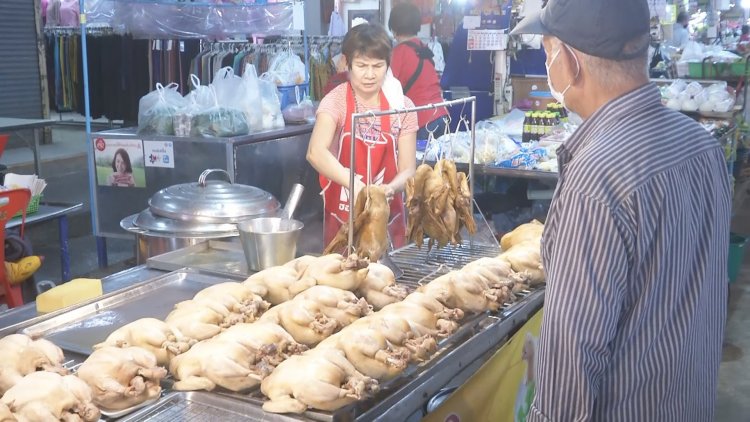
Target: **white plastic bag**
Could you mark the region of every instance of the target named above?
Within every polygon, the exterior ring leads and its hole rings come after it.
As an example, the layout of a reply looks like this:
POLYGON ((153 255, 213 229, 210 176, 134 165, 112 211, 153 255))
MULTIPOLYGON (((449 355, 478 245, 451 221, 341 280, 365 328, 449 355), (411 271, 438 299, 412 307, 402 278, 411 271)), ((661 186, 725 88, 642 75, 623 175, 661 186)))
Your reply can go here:
POLYGON ((282 112, 285 122, 290 123, 312 123, 315 119, 315 108, 309 96, 304 96, 304 100, 300 98, 300 93, 299 86, 295 86, 295 94, 296 102, 291 104, 285 108, 282 112))
POLYGON ((258 81, 260 92, 262 116, 262 129, 267 130, 284 127, 284 120, 281 111, 281 105, 278 90, 276 85, 267 74, 262 74, 258 81))
POLYGON ((191 122, 191 136, 214 137, 228 137, 249 134, 246 115, 239 109, 225 106, 219 103, 214 86, 209 87, 214 96, 214 102, 213 106, 193 116, 191 122))
POLYGON ((186 105, 185 100, 178 91, 179 86, 175 83, 171 83, 165 87, 157 82, 155 90, 142 97, 139 101, 138 128, 138 133, 147 134, 170 135, 174 135, 174 125, 173 120, 176 113, 186 105))
POLYGON ((305 82, 306 68, 300 57, 290 52, 285 52, 279 54, 272 59, 267 73, 273 77, 273 81, 276 85, 281 86, 297 85, 305 82))
POLYGON ((260 85, 255 66, 251 64, 247 64, 244 72, 242 76, 242 89, 244 97, 242 103, 243 110, 247 118, 250 131, 257 131, 263 129, 262 119, 263 115, 262 108, 257 106, 261 103, 260 85))

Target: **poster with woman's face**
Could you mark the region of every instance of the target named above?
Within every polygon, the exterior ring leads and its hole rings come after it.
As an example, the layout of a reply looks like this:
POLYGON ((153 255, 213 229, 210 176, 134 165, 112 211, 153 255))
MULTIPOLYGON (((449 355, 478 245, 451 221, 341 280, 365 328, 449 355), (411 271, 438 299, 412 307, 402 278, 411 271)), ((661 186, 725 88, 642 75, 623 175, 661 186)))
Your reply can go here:
POLYGON ((127 188, 132 187, 146 187, 145 166, 142 140, 132 139, 118 139, 96 138, 94 144, 97 184, 101 186, 107 186, 127 188))

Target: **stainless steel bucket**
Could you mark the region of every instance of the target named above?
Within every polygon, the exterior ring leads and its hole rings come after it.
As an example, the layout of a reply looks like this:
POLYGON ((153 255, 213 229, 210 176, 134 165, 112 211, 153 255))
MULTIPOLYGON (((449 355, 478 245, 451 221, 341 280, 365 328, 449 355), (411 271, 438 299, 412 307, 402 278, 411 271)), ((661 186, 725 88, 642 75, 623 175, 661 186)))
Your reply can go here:
POLYGON ((251 220, 241 222, 237 224, 241 242, 248 266, 251 270, 258 271, 287 263, 295 258, 298 238, 304 225, 301 221, 279 218, 256 218, 251 220))

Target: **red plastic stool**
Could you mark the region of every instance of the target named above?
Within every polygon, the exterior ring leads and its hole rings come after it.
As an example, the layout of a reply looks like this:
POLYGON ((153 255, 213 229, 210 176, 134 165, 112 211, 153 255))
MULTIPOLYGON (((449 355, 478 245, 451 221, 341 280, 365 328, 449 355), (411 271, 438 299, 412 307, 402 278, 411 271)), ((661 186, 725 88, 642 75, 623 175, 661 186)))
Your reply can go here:
POLYGON ((26 211, 31 197, 31 193, 29 189, 12 189, 14 190, 0 191, 0 286, 0 303, 7 303, 8 307, 13 308, 24 304, 20 285, 11 285, 10 281, 8 280, 4 264, 5 260, 5 229, 7 222, 11 219, 20 211, 22 212, 22 223, 20 227, 20 236, 23 237, 23 233, 26 215, 26 211))

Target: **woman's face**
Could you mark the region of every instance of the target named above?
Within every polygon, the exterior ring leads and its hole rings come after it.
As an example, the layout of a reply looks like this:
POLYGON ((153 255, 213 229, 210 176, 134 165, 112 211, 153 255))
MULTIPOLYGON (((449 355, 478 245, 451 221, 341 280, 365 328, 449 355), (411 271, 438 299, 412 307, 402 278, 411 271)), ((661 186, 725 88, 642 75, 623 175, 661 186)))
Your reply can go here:
POLYGON ((381 59, 376 59, 358 55, 353 60, 349 75, 350 81, 355 92, 361 96, 367 96, 375 94, 379 92, 383 84, 387 71, 387 64, 385 60, 381 59))
POLYGON ((125 173, 126 171, 126 164, 121 155, 122 154, 117 154, 115 158, 115 167, 118 173, 125 173))

